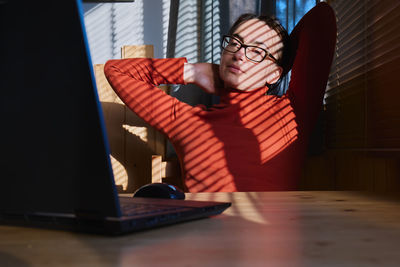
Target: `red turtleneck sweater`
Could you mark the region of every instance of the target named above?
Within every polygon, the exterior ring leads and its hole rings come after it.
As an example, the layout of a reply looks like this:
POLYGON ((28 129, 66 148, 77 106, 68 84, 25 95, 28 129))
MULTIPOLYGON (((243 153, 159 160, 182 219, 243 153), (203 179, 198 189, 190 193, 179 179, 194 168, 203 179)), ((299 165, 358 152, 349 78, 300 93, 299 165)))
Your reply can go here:
POLYGON ((155 86, 162 84, 184 84, 183 75, 184 58, 166 59, 133 59, 111 60, 106 63, 105 70, 106 77, 114 89, 127 106, 151 125, 166 135, 173 145, 180 160, 184 182, 189 192, 214 191, 255 191, 288 190, 296 189, 310 133, 319 113, 332 59, 336 37, 336 26, 334 14, 328 4, 319 4, 303 17, 291 34, 291 41, 296 55, 292 69, 291 80, 287 93, 281 97, 266 94, 268 88, 264 87, 248 92, 225 89, 221 94, 220 103, 208 109, 202 106, 193 107, 166 94, 155 86))

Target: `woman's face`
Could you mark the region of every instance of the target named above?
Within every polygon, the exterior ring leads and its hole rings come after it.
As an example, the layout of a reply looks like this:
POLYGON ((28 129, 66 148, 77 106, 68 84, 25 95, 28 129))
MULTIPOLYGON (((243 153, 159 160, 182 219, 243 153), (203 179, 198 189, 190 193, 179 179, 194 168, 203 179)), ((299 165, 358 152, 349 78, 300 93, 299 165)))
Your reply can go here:
MULTIPOLYGON (((278 80, 282 72, 282 68, 277 65, 272 59, 267 56, 262 62, 257 63, 246 58, 243 46, 240 50, 234 53, 223 51, 221 56, 220 71, 220 76, 224 83, 224 87, 233 88, 244 91, 250 91, 264 86, 267 84, 273 84, 278 80)), ((251 19, 240 24, 233 34, 233 36, 240 40, 244 44, 258 46, 270 52, 275 58, 279 59, 281 55, 281 49, 284 47, 280 37, 276 31, 272 29, 266 24, 264 22, 257 19, 251 19)))

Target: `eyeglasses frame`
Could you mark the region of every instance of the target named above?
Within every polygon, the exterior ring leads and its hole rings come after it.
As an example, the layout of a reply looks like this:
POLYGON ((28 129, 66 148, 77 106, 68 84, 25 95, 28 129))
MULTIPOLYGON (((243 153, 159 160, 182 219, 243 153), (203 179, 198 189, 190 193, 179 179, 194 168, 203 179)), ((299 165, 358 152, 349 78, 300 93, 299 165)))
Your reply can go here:
POLYGON ((275 63, 277 63, 277 59, 267 50, 263 48, 257 46, 251 45, 247 45, 242 42, 237 38, 233 36, 229 35, 223 35, 223 37, 221 43, 221 48, 225 51, 226 51, 230 53, 235 53, 239 51, 243 47, 245 50, 245 55, 247 59, 257 63, 259 63, 261 62, 267 57, 271 58, 275 63), (246 50, 248 47, 252 47, 260 49, 261 49, 266 52, 265 53, 264 57, 259 61, 255 60, 252 59, 247 56, 246 50), (228 38, 226 37, 236 40, 240 45, 240 47, 234 52, 226 50, 223 45, 225 38, 228 38))

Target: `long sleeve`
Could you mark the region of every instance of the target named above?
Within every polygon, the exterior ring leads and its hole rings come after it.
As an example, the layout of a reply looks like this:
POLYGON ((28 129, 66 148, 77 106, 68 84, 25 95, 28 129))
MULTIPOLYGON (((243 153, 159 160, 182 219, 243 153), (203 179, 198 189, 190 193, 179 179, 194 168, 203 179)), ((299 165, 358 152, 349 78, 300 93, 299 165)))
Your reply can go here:
POLYGON ((183 75, 183 66, 186 61, 186 58, 161 59, 139 58, 132 59, 109 60, 105 65, 104 71, 107 79, 117 94, 129 108, 151 125, 155 127, 159 130, 167 134, 176 119, 177 114, 180 110, 189 108, 189 106, 168 95, 155 86, 162 84, 184 84, 183 75))
POLYGON ((332 62, 336 41, 336 17, 331 7, 325 3, 320 3, 312 9, 301 19, 292 32, 290 36, 291 40, 292 50, 295 56, 291 74, 291 79, 288 92, 292 98, 296 114, 302 122, 306 124, 305 127, 312 126, 314 123, 321 107, 329 73, 332 62))

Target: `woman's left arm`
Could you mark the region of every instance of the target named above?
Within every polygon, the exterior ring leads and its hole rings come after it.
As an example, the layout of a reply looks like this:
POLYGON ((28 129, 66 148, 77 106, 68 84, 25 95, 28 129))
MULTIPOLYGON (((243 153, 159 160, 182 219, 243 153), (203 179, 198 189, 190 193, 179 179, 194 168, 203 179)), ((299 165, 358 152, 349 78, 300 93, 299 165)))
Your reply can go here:
POLYGON ((333 9, 327 4, 322 2, 317 5, 306 14, 298 23, 290 35, 292 49, 292 53, 295 54, 291 75, 291 79, 288 92, 293 99, 296 115, 305 123, 309 122, 312 127, 320 110, 331 66, 336 43, 336 19, 333 9))

